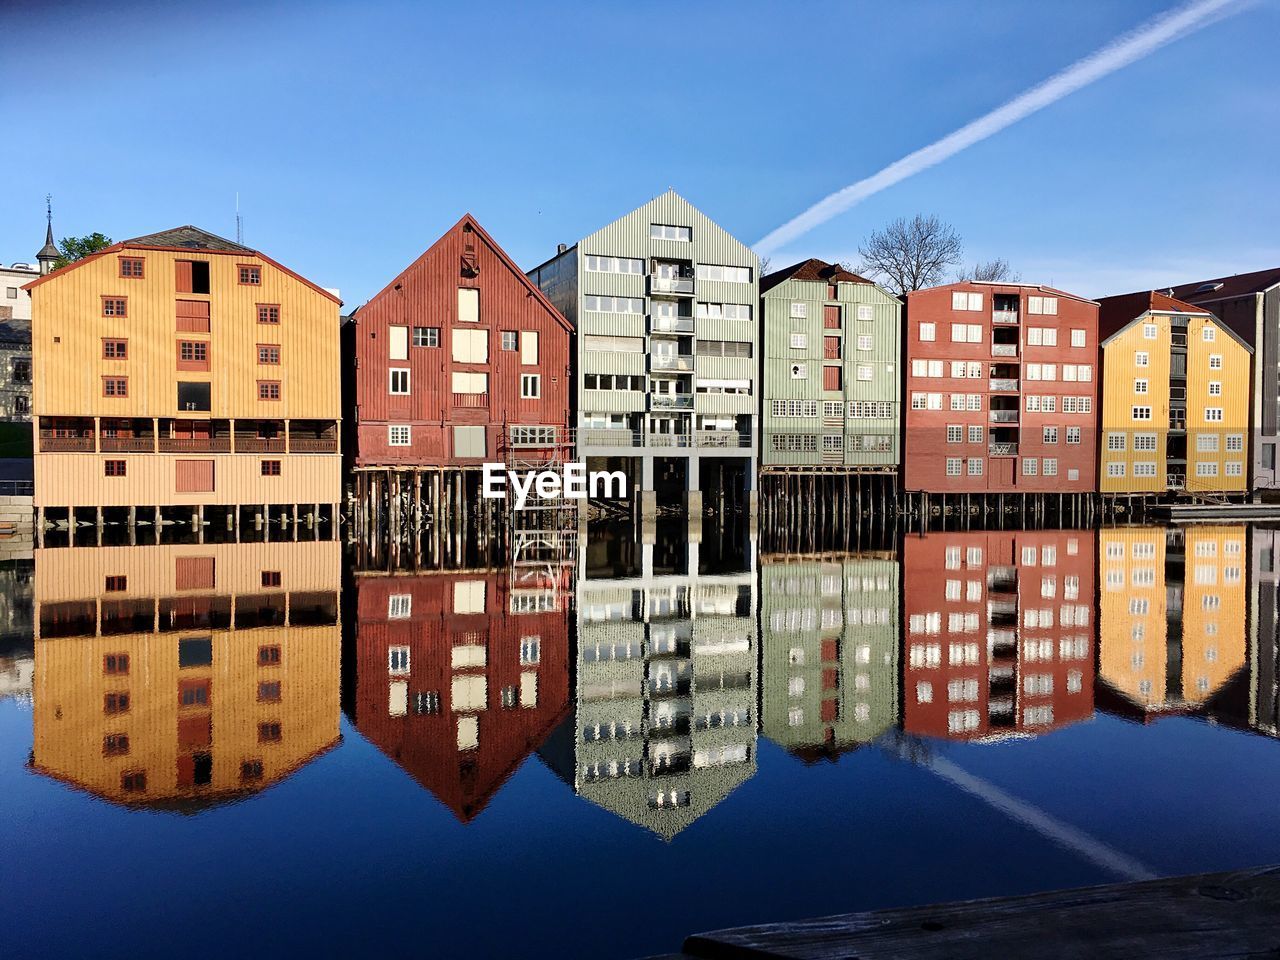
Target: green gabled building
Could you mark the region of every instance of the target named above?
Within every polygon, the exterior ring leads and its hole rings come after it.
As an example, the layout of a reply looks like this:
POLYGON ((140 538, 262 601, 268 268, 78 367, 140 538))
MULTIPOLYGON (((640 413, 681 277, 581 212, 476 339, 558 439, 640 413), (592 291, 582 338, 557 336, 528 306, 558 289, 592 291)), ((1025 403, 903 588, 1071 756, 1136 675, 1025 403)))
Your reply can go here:
POLYGON ((761 578, 761 734, 806 761, 834 757, 878 738, 897 723, 899 712, 899 566, 895 560, 870 555, 835 561, 764 560, 761 578))
POLYGON ((902 302, 879 286, 841 267, 814 258, 760 278, 763 351, 761 468, 763 473, 820 470, 835 473, 894 474, 900 462, 901 386, 899 370, 902 302))

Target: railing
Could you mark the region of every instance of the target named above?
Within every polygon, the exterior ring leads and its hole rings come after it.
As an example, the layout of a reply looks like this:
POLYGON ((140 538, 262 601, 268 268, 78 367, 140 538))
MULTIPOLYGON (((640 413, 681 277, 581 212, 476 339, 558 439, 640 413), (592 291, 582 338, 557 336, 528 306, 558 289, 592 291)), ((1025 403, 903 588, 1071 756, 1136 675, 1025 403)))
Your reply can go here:
POLYGON ((653 447, 689 447, 693 445, 691 436, 688 434, 649 434, 647 437, 647 445, 653 447))
POLYGON ((1016 456, 1018 452, 1018 444, 1010 442, 993 442, 989 444, 989 456, 1016 456))
POLYGON ((992 343, 992 356, 1001 357, 1016 357, 1018 354, 1018 349, 1016 344, 1010 344, 992 343))
POLYGON ((92 437, 58 437, 41 435, 40 440, 40 452, 92 452, 94 448, 94 441, 92 437))
POLYGON ((230 437, 190 438, 160 437, 158 443, 159 452, 200 452, 204 453, 219 452, 231 452, 230 437))
POLYGON ((994 409, 989 411, 989 418, 991 422, 1008 424, 1013 423, 1017 423, 1019 418, 1019 410, 994 409))
POLYGON ((236 453, 284 453, 286 448, 284 437, 264 438, 251 436, 247 437, 237 436, 235 440, 236 453))
POLYGON ((105 452, 153 452, 155 448, 155 437, 147 436, 113 437, 103 436, 99 440, 100 451, 105 452))
POLYGON ((653 276, 649 277, 649 288, 651 293, 690 295, 694 294, 694 279, 685 277, 675 278, 653 276))
POLYGON ((651 369, 658 370, 692 371, 694 359, 692 355, 675 355, 653 354, 651 358, 651 369))
POLYGON ((989 382, 989 389, 992 391, 1018 391, 1020 382, 1016 379, 1000 378, 992 378, 989 382))
POLYGON ((699 431, 696 435, 697 447, 713 447, 730 448, 751 447, 752 438, 750 433, 730 431, 699 431))
POLYGON ((695 322, 693 317, 668 317, 652 316, 650 324, 651 332, 664 333, 695 333, 695 322))
POLYGON ((992 319, 993 323, 1000 324, 1017 324, 1019 321, 1019 313, 1015 310, 993 310, 992 319))
POLYGON ((488 406, 488 397, 487 393, 472 394, 468 393, 458 393, 454 392, 452 396, 452 406, 462 408, 483 408, 488 406))
POLYGON ((637 447, 642 445, 642 434, 634 431, 617 429, 582 429, 578 435, 580 444, 586 446, 622 446, 637 447))
POLYGON ((1182 474, 1167 474, 1166 481, 1166 486, 1170 489, 1184 489, 1186 482, 1186 476, 1182 474))
POLYGON ((337 453, 337 443, 336 438, 290 437, 288 446, 291 453, 337 453))
POLYGON ((651 406, 655 409, 692 409, 695 399, 690 395, 671 395, 653 394, 651 398, 651 406))

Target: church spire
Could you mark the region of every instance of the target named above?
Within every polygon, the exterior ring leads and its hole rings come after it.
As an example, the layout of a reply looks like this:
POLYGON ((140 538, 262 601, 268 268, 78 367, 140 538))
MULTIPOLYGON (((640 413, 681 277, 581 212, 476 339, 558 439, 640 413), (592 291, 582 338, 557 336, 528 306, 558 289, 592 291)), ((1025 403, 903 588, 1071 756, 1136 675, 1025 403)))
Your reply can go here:
POLYGON ((46 195, 46 217, 47 223, 45 244, 36 256, 42 276, 52 272, 61 254, 54 242, 52 228, 51 195, 46 195))

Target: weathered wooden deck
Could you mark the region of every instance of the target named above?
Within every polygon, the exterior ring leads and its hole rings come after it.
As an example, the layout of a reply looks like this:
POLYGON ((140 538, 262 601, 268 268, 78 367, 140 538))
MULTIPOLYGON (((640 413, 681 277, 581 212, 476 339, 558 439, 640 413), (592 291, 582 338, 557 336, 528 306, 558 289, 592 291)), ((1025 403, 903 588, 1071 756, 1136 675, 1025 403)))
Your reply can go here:
POLYGON ((847 914, 796 922, 757 925, 698 934, 685 941, 682 953, 652 960, 771 958, 778 960, 1012 960, 1114 960, 1208 960, 1280 958, 1280 865, 1247 870, 892 910, 847 914))

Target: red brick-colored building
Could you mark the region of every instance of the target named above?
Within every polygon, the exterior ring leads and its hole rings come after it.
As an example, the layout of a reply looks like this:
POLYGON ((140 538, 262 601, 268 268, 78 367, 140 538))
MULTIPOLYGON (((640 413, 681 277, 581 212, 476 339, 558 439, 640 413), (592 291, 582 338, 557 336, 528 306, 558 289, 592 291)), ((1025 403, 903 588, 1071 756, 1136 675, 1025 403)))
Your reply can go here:
POLYGON ((570 584, 512 584, 508 572, 479 572, 357 578, 353 698, 347 706, 357 729, 465 822, 474 818, 530 753, 536 750, 569 713, 568 622, 570 584))
POLYGON ((975 740, 1018 734, 1034 735, 1084 720, 1093 714, 1096 619, 1094 606, 1095 534, 1087 529, 1056 531, 942 532, 906 537, 902 553, 904 618, 903 729, 910 734, 950 739, 975 740))
POLYGON ((944 493, 1076 493, 1096 490, 1098 359, 1098 303, 1042 285, 962 282, 909 293, 906 303, 903 489, 944 493))
POLYGON ((469 213, 351 317, 344 331, 349 366, 348 413, 354 425, 352 459, 354 467, 466 467, 508 459, 508 452, 527 460, 549 459, 568 439, 571 326, 469 213))

